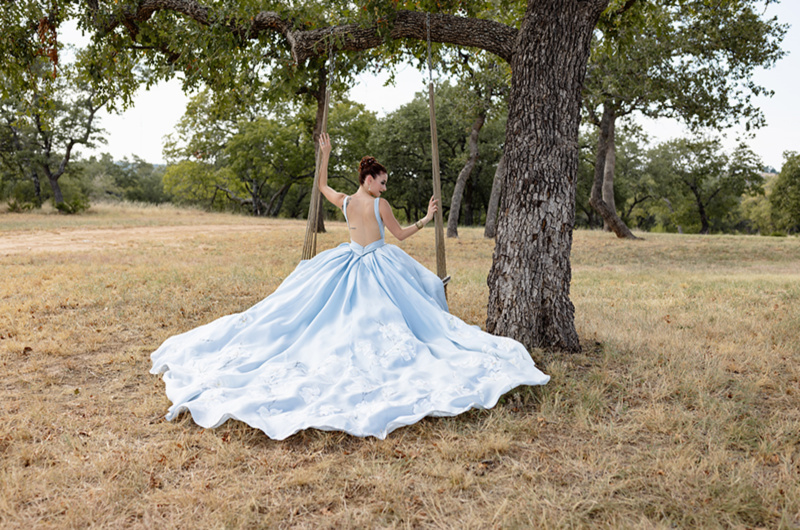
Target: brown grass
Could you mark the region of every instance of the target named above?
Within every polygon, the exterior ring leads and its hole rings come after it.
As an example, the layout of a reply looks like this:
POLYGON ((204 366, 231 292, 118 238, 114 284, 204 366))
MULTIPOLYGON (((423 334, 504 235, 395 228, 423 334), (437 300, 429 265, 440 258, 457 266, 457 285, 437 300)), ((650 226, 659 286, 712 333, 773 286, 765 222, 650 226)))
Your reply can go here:
MULTIPOLYGON (((149 374, 149 353, 166 338, 219 316, 244 309, 273 291, 299 260, 304 222, 254 219, 173 209, 108 208, 77 218, 33 213, 1 215, 0 374, 0 526, 6 528, 119 527, 147 528, 398 527, 480 528, 561 527, 799 527, 800 516, 800 239, 647 235, 645 242, 629 243, 600 232, 575 232, 573 297, 584 354, 569 356, 533 353, 553 379, 545 388, 516 390, 491 411, 473 411, 455 418, 429 419, 392 433, 387 440, 361 439, 338 433, 306 431, 278 443, 242 423, 230 422, 215 430, 199 429, 186 414, 172 423, 162 419, 168 405, 160 378, 149 374)), ((492 247, 479 229, 462 229, 459 241, 448 241, 451 311, 471 323, 483 324, 492 247)), ((400 245, 426 265, 433 267, 432 230, 400 245)), ((341 224, 331 223, 319 246, 329 248, 347 237, 341 224)))

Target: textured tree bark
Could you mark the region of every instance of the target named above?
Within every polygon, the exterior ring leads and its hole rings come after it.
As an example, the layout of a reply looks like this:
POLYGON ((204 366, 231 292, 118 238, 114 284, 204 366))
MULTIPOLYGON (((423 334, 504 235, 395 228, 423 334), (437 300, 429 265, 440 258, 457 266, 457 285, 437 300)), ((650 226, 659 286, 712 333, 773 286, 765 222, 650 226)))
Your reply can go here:
MULTIPOLYGON (((589 202, 594 209, 600 214, 604 221, 604 226, 608 226, 619 238, 638 239, 618 216, 615 210, 603 199, 603 186, 607 163, 607 155, 609 146, 608 141, 614 127, 615 118, 615 112, 613 104, 604 104, 604 109, 600 125, 598 145, 595 164, 594 179, 589 202)), ((613 183, 611 193, 613 198, 613 183)))
POLYGON ((578 129, 580 121, 580 99, 593 29, 607 1, 545 0, 530 0, 522 23, 512 66, 513 75, 506 138, 507 172, 502 184, 501 217, 498 222, 493 263, 488 279, 489 295, 487 330, 492 333, 513 337, 530 349, 541 348, 571 352, 581 351, 574 323, 574 307, 569 298, 571 275, 570 259, 578 162, 578 129))
POLYGON ((486 120, 486 112, 481 112, 473 123, 468 142, 470 155, 465 165, 460 172, 456 182, 451 200, 450 210, 448 218, 447 233, 448 238, 458 238, 458 223, 464 191, 467 182, 478 160, 478 139, 480 131, 486 120))
MULTIPOLYGON (((438 13, 430 13, 430 35, 433 42, 446 42, 460 46, 483 48, 509 62, 514 52, 514 45, 517 35, 517 30, 504 24, 489 20, 469 18, 438 13)), ((340 50, 355 51, 375 47, 383 43, 384 37, 377 27, 366 27, 355 24, 329 28, 307 31, 287 31, 286 36, 291 43, 293 56, 297 62, 302 62, 307 58, 324 52, 326 38, 335 37, 340 50)), ((394 13, 393 24, 389 35, 391 39, 408 39, 427 40, 427 12, 399 10, 394 13)))
POLYGON ((496 233, 496 224, 501 193, 501 186, 506 169, 506 157, 504 151, 498 163, 494 177, 489 201, 487 209, 484 238, 494 238, 496 233))
MULTIPOLYGON (((615 199, 614 194, 614 179, 616 159, 615 132, 615 118, 609 123, 607 145, 605 160, 603 177, 602 194, 603 201, 605 202, 610 210, 616 213, 615 199)), ((611 231, 611 227, 605 219, 604 222, 604 230, 611 231)))

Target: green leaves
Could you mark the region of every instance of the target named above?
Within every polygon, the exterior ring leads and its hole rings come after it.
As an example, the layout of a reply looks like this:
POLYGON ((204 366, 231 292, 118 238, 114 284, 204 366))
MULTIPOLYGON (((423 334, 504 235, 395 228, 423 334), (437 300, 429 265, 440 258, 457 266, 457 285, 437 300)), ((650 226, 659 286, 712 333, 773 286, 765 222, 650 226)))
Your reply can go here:
POLYGON ((784 155, 785 160, 781 171, 776 180, 770 197, 771 215, 775 227, 790 233, 800 233, 800 153, 787 151, 784 155))
POLYGON ((761 163, 757 156, 744 145, 740 145, 729 155, 724 152, 718 139, 693 138, 673 140, 659 145, 651 151, 648 172, 656 181, 656 193, 669 208, 668 223, 704 233, 732 228, 741 198, 746 194, 762 193, 763 178, 760 173, 761 163))
POLYGON ((72 2, 54 4, 32 0, 18 0, 11 2, 4 2, 0 14, 0 48, 3 52, 3 56, 0 60, 0 78, 3 82, 0 86, 0 96, 9 97, 37 89, 44 82, 48 82, 38 72, 45 67, 51 72, 57 71, 60 51, 64 45, 58 39, 58 29, 63 22, 74 14, 72 2))
MULTIPOLYGON (((395 208, 403 210, 408 220, 414 220, 424 215, 428 200, 432 193, 432 179, 430 127, 427 92, 418 92, 412 101, 402 106, 379 121, 372 136, 369 154, 374 156, 389 169, 389 183, 386 197, 395 208)), ((445 84, 436 88, 436 112, 442 182, 443 208, 447 210, 457 176, 465 161, 468 153, 467 140, 477 109, 467 109, 463 104, 468 87, 456 87, 445 84)), ((481 132, 478 164, 473 173, 467 192, 474 214, 479 217, 489 199, 495 166, 501 154, 500 146, 505 138, 505 120, 501 117, 487 122, 481 132)))
POLYGON ((752 79, 757 68, 768 68, 785 54, 779 47, 787 29, 774 18, 767 19, 762 16, 762 3, 754 0, 685 1, 653 0, 613 0, 601 18, 588 67, 585 89, 585 107, 592 110, 603 104, 615 104, 618 117, 637 111, 649 116, 679 118, 691 127, 724 127, 743 121, 748 128, 762 126, 763 114, 751 103, 751 96, 769 92, 752 79))
MULTIPOLYGON (((228 98, 204 90, 191 100, 178 128, 179 137, 171 140, 166 154, 172 162, 165 177, 165 188, 185 202, 223 207, 230 198, 260 215, 298 215, 297 202, 285 211, 280 207, 284 198, 295 185, 307 191, 313 177, 315 161, 313 132, 315 125, 316 104, 284 106, 271 111, 269 105, 244 98, 228 98)), ((328 128, 334 141, 334 149, 329 172, 333 181, 343 178, 354 183, 353 171, 364 150, 375 122, 375 114, 347 100, 332 104, 328 128)), ((339 180, 336 186, 350 187, 339 180)))
POLYGON ((65 201, 72 202, 66 208, 81 211, 81 205, 74 201, 85 196, 85 191, 78 186, 66 186, 63 195, 58 180, 70 171, 70 161, 78 146, 92 147, 103 142, 102 131, 96 123, 96 113, 105 103, 89 85, 70 68, 63 68, 60 75, 53 79, 46 63, 37 62, 31 65, 31 78, 36 82, 24 91, 0 98, 0 165, 3 169, 3 179, 12 185, 3 191, 3 195, 31 201, 40 207, 44 198, 42 187, 48 181, 57 205, 65 201))

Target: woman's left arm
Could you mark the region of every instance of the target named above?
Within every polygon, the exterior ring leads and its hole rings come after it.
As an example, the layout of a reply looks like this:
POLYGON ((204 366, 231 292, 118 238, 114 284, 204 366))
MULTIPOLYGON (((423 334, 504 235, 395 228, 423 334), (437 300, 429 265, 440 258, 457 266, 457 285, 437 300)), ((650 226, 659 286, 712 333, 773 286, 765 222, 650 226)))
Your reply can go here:
POLYGON ((319 141, 320 159, 319 180, 318 185, 321 193, 333 204, 339 208, 341 208, 345 197, 344 193, 338 192, 329 186, 327 182, 328 178, 328 169, 329 159, 332 148, 329 134, 324 132, 320 134, 319 141))
POLYGON ((432 220, 435 213, 438 209, 438 203, 432 196, 429 202, 428 209, 426 216, 421 219, 414 224, 406 227, 401 227, 394 215, 391 207, 386 199, 380 199, 379 206, 380 214, 385 226, 397 239, 401 241, 420 231, 425 225, 432 220))

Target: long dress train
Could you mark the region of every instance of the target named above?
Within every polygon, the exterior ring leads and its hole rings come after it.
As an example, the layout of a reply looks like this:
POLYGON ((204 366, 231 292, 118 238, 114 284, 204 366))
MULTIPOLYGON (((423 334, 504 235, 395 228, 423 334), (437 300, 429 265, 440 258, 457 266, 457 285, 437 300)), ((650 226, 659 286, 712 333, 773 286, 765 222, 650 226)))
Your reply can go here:
MULTIPOLYGON (((384 228, 376 198, 373 208, 382 238, 364 247, 354 242, 342 244, 301 263, 270 296, 241 313, 229 315, 168 339, 152 354, 152 374, 163 373, 167 397, 172 401, 167 420, 188 409, 198 426, 214 428, 231 418, 241 420, 278 441, 306 428, 343 431, 356 436, 374 436, 381 439, 396 428, 414 423, 426 416, 453 416, 472 408, 492 408, 502 394, 520 385, 544 385, 550 377, 538 370, 522 343, 489 334, 449 314, 441 280, 396 246, 384 242, 384 228)), ((342 208, 347 219, 347 198, 342 208)))

